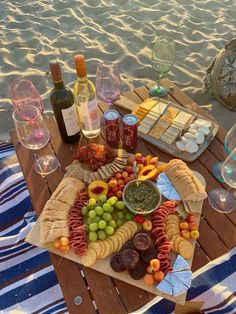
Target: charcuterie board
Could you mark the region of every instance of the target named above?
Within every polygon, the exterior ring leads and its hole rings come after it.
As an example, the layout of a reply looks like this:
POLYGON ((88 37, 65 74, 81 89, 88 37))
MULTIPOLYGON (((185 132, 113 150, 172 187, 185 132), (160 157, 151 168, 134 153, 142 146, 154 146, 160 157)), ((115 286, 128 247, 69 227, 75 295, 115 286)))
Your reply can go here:
MULTIPOLYGON (((146 166, 139 164, 141 169, 139 175, 140 181, 145 174, 150 169, 149 178, 153 179, 153 172, 157 175, 158 171, 174 182, 171 189, 175 189, 181 201, 168 201, 164 198, 152 214, 141 217, 143 222, 139 220, 141 215, 130 216, 122 201, 115 200, 113 195, 108 200, 114 200, 108 204, 104 192, 97 201, 93 198, 88 199, 84 183, 76 178, 67 176, 61 182, 45 206, 42 213, 25 240, 32 244, 46 249, 51 252, 133 285, 177 303, 184 304, 187 290, 191 284, 191 267, 197 235, 203 200, 206 196, 205 189, 206 182, 202 176, 196 172, 192 172, 186 165, 179 160, 174 160, 165 165, 157 160, 159 158, 150 156, 141 157, 146 166), (109 218, 109 225, 104 238, 94 239, 95 230, 102 227, 101 219, 89 221, 96 212, 98 217, 102 208, 104 209, 103 219, 106 220, 105 215, 108 216, 111 203, 113 207, 111 213, 118 217, 115 224, 109 218), (137 268, 129 266, 134 262, 145 266, 143 275, 137 278, 137 268), (194 218, 194 228, 187 230, 185 226, 188 222, 186 218, 190 213, 194 218), (187 194, 181 187, 188 182, 191 177, 192 183, 187 194), (118 226, 121 210, 125 213, 126 219, 118 226), (116 260, 123 255, 122 267, 116 260), (146 274, 150 262, 152 275, 146 274), (155 281, 151 283, 145 280, 145 275, 155 281), (175 178, 176 168, 179 173, 179 177, 175 178), (152 255, 154 249, 154 257, 149 257, 151 248, 152 255), (175 278, 183 277, 184 283, 175 278), (131 252, 137 256, 125 256, 131 252), (67 242, 64 247, 60 241, 67 242), (193 231, 193 238, 189 236, 193 231), (188 238, 184 236, 187 231, 188 238), (94 229, 96 222, 98 226, 94 229), (147 245, 147 240, 151 242, 147 245), (166 289, 170 289, 165 294, 166 289), (163 277, 159 278, 162 273, 163 277)), ((88 192, 95 196, 95 190, 101 192, 101 188, 105 187, 105 182, 98 187, 93 181, 88 187, 88 192), (91 191, 91 185, 96 187, 91 191)), ((114 176, 108 181, 109 191, 105 191, 108 196, 113 190, 114 176)), ((166 187, 162 177, 159 181, 153 181, 157 186, 161 184, 164 190, 169 189, 169 183, 166 187)), ((122 175, 126 178, 131 166, 125 166, 127 171, 123 171, 122 175)), ((121 159, 127 160, 128 155, 123 154, 121 159)), ((97 234, 102 235, 103 230, 98 229, 97 234)), ((135 183, 132 172, 129 177, 135 183)), ((136 160, 140 159, 140 154, 136 154, 136 160)), ((115 173, 117 179, 119 173, 117 169, 115 173)), ((136 200, 140 200, 140 194, 136 200)))
POLYGON ((139 120, 138 133, 140 137, 159 148, 163 151, 182 160, 191 162, 197 159, 205 150, 213 140, 218 130, 218 125, 213 121, 211 121, 200 115, 188 109, 184 108, 173 102, 155 98, 149 98, 135 107, 134 103, 122 96, 121 99, 116 102, 116 105, 129 111, 130 111, 137 116, 139 120))

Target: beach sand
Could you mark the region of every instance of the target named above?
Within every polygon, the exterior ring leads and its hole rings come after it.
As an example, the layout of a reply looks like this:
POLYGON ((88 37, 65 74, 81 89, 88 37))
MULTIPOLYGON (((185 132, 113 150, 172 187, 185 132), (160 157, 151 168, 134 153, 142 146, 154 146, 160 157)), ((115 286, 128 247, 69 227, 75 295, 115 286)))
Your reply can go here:
POLYGON ((75 74, 73 56, 78 53, 82 53, 86 56, 88 72, 94 81, 97 62, 107 60, 117 62, 122 78, 122 90, 126 90, 143 85, 156 78, 150 60, 152 47, 157 36, 161 35, 168 36, 174 41, 176 49, 176 60, 173 68, 167 76, 201 106, 208 111, 228 130, 236 120, 236 113, 231 112, 212 98, 208 93, 204 92, 203 78, 207 67, 215 55, 227 42, 236 36, 236 0, 171 0, 167 1, 147 0, 42 0, 35 1, 21 0, 1 0, 0 7, 0 36, 1 40, 0 53, 0 139, 8 139, 8 131, 13 125, 11 117, 12 108, 9 96, 8 87, 11 81, 19 77, 26 77, 33 81, 42 97, 46 109, 50 110, 49 94, 52 86, 48 65, 49 61, 57 58, 61 63, 64 81, 68 86, 72 87, 75 80, 75 74))

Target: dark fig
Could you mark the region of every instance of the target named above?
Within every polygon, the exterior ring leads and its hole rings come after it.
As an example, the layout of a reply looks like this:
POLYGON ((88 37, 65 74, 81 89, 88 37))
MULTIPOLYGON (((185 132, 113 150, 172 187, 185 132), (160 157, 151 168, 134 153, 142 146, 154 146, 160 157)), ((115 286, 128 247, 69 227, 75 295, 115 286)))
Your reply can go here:
POLYGON ((117 253, 119 254, 115 254, 111 257, 110 261, 110 265, 112 269, 116 272, 122 272, 126 269, 123 263, 121 254, 117 253))
POLYGON ((129 269, 128 271, 132 279, 137 280, 138 280, 144 277, 146 273, 146 264, 141 260, 140 259, 136 266, 132 269, 129 269))
POLYGON ((122 255, 122 260, 123 264, 127 269, 131 269, 135 267, 137 264, 139 260, 139 256, 138 252, 132 249, 126 249, 121 253, 122 255))
POLYGON ((149 248, 141 253, 141 258, 146 264, 150 264, 148 263, 153 259, 157 258, 157 253, 154 245, 150 245, 152 246, 149 246, 149 248))
POLYGON ((150 246, 152 242, 151 237, 146 233, 138 233, 140 234, 136 234, 133 240, 134 245, 136 249, 140 251, 144 251, 148 249, 150 246))
POLYGON ((127 249, 134 249, 135 251, 135 248, 132 240, 130 240, 126 242, 123 246, 121 250, 122 251, 126 250, 127 249))

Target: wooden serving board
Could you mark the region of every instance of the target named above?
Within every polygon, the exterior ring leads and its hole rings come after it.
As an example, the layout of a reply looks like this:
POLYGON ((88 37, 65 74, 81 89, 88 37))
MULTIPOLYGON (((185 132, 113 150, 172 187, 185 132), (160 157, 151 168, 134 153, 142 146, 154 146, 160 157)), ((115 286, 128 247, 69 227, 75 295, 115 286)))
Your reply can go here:
MULTIPOLYGON (((96 262, 91 268, 98 271, 115 278, 145 290, 156 295, 163 297, 169 300, 179 304, 184 304, 186 299, 186 293, 180 295, 175 297, 173 297, 167 294, 159 292, 154 286, 149 285, 144 282, 143 278, 139 280, 133 280, 129 275, 127 271, 120 273, 114 272, 110 266, 110 257, 106 257, 108 258, 97 260, 96 262)), ((59 251, 52 246, 48 246, 44 244, 40 243, 40 216, 32 228, 32 229, 26 238, 25 241, 31 244, 45 249, 50 252, 73 261, 79 263, 80 263, 79 257, 70 249, 65 255, 59 251)), ((203 176, 194 170, 194 173, 202 183, 205 188, 206 182, 203 176)), ((172 252, 170 256, 173 264, 177 255, 172 252)), ((200 218, 201 214, 196 215, 197 219, 196 222, 199 226, 200 218)), ((193 262, 193 257, 188 260, 189 265, 191 270, 192 260, 193 262)), ((196 241, 190 240, 195 250, 196 241)))
MULTIPOLYGON (((192 162, 195 160, 205 151, 216 135, 219 127, 214 121, 210 120, 195 112, 186 108, 182 107, 175 103, 161 99, 160 101, 169 105, 166 109, 170 106, 176 107, 182 111, 189 113, 194 116, 195 121, 197 117, 211 122, 212 125, 211 132, 205 139, 203 143, 200 146, 197 152, 192 154, 178 150, 175 144, 175 140, 173 144, 168 144, 162 141, 157 139, 151 135, 142 133, 143 132, 138 132, 139 136, 143 139, 150 143, 159 148, 163 151, 173 156, 181 159, 188 162, 192 162)), ((116 105, 130 112, 132 112, 137 108, 139 104, 137 104, 123 96, 117 101, 116 100, 116 105)))

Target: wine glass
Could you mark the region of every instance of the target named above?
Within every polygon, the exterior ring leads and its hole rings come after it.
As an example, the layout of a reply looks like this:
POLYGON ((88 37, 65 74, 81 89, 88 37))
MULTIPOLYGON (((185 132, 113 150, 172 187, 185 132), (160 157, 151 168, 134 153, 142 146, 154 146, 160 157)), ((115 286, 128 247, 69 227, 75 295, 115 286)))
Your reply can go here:
MULTIPOLYGON (((44 120, 38 108, 32 105, 25 105, 17 106, 12 115, 18 138, 21 144, 27 148, 32 150, 39 151, 47 145, 50 140, 50 133, 44 120)), ((51 173, 56 170, 59 164, 58 160, 55 155, 41 152, 41 157, 36 157, 36 160, 34 166, 35 171, 42 175, 46 175, 51 173)))
POLYGON ((231 190, 227 190, 222 188, 218 188, 214 189, 210 192, 208 196, 208 200, 213 209, 223 213, 227 213, 231 212, 236 209, 236 197, 234 189, 236 189, 236 148, 232 150, 232 151, 223 163, 221 168, 221 172, 224 182, 225 182, 229 185, 230 189, 231 190))
POLYGON ((160 81, 169 71, 172 67, 174 62, 175 56, 175 47, 173 42, 170 38, 164 37, 158 37, 155 43, 154 47, 152 51, 152 55, 151 59, 152 67, 154 71, 157 75, 157 85, 152 86, 150 89, 150 95, 152 96, 163 97, 167 95, 168 91, 165 87, 160 85, 160 81))
POLYGON ((96 91, 98 98, 104 101, 110 105, 116 100, 118 99, 121 93, 121 82, 119 73, 118 68, 115 63, 109 62, 103 62, 98 64, 96 74, 96 91))
MULTIPOLYGON (((236 148, 236 122, 228 132, 225 138, 224 144, 224 148, 227 155, 229 155, 234 148, 236 148)), ((222 182, 224 182, 224 180, 221 173, 221 169, 223 162, 218 162, 213 165, 212 171, 215 178, 222 182)))
POLYGON ((45 113, 44 114, 45 117, 49 117, 52 116, 52 111, 50 111, 44 112, 44 106, 40 95, 33 83, 29 80, 25 78, 21 78, 15 80, 10 83, 9 89, 10 95, 14 109, 22 105, 32 105, 38 108, 41 114, 45 113))

